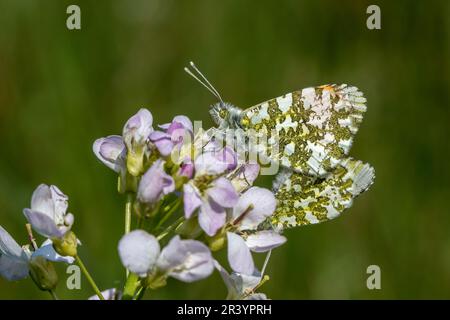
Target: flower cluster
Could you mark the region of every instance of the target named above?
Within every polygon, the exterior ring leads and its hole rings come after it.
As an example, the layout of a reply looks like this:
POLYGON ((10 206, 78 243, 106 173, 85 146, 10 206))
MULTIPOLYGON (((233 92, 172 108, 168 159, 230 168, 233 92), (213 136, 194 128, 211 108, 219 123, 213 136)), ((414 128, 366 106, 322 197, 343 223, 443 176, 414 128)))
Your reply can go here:
POLYGON ((49 186, 42 184, 34 191, 31 201, 31 208, 24 209, 24 214, 29 223, 27 226, 32 228, 41 235, 47 238, 39 248, 35 241, 30 228, 28 230, 31 244, 21 247, 4 228, 0 226, 0 274, 6 279, 11 281, 23 279, 30 275, 41 290, 53 290, 56 286, 58 279, 56 272, 51 262, 64 262, 70 264, 74 262, 76 254, 77 241, 70 229, 74 221, 73 214, 67 213, 68 201, 68 197, 55 186, 49 186))
MULTIPOLYGON (((113 288, 100 292, 90 276, 86 274, 96 294, 90 299, 141 299, 146 289, 157 289, 166 285, 166 281, 171 278, 188 283, 206 278, 215 270, 219 272, 228 290, 228 299, 267 299, 263 293, 255 293, 268 278, 264 273, 271 250, 283 244, 287 239, 263 223, 275 212, 276 198, 270 190, 253 185, 259 174, 260 166, 256 163, 242 162, 233 148, 226 146, 203 130, 194 131, 192 122, 186 116, 177 116, 169 123, 153 127, 153 117, 149 110, 141 109, 125 123, 121 135, 112 135, 96 140, 93 145, 93 152, 101 162, 118 174, 118 192, 126 195, 125 214, 125 232, 118 244, 118 251, 121 262, 127 270, 127 277, 123 289, 113 288), (223 249, 227 250, 228 263, 231 273, 214 257, 215 252, 223 249), (261 270, 254 263, 252 253, 267 253, 266 261, 261 270), (138 227, 132 231, 131 224, 134 218, 138 227)), ((56 186, 40 185, 33 194, 30 208, 24 209, 24 214, 33 229, 47 239, 39 249, 29 231, 31 245, 20 247, 4 229, 0 226, 0 274, 8 280, 18 280, 30 274, 43 290, 52 291, 56 283, 50 274, 52 269, 50 261, 76 262, 86 270, 77 253, 77 247, 80 243, 71 228, 74 222, 74 216, 67 212, 68 198, 56 186)))
POLYGON ((153 129, 151 114, 143 108, 124 125, 122 137, 114 136, 98 139, 94 144, 94 152, 103 163, 119 173, 120 180, 127 176, 135 176, 136 189, 128 188, 128 192, 135 193, 133 208, 142 225, 149 224, 153 226, 146 230, 136 230, 124 235, 119 245, 119 254, 124 265, 129 271, 139 276, 141 286, 151 286, 160 285, 162 280, 171 277, 187 282, 199 280, 209 276, 215 267, 221 274, 230 292, 229 298, 248 298, 248 293, 262 281, 262 275, 255 265, 251 253, 268 252, 284 243, 286 238, 274 231, 260 228, 261 224, 275 211, 276 199, 270 190, 252 185, 259 175, 259 165, 255 163, 244 163, 239 160, 235 151, 201 130, 194 133, 192 123, 186 116, 177 116, 169 123, 159 125, 157 130, 153 129), (230 275, 213 257, 212 252, 219 250, 227 246, 229 265, 234 272, 230 275), (175 235, 161 251, 159 241, 171 233, 175 235), (130 154, 145 155, 138 161, 129 159, 130 154), (139 163, 139 167, 133 168, 134 163, 139 163), (139 153, 135 148, 145 151, 139 153), (238 290, 236 282, 240 283, 238 290))

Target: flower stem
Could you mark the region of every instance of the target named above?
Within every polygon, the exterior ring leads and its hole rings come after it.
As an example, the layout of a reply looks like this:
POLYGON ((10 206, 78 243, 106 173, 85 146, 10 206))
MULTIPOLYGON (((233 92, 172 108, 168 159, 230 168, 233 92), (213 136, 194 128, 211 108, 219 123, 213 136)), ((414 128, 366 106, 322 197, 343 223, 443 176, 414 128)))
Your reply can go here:
POLYGON ((167 235, 181 223, 184 221, 185 217, 183 216, 182 216, 175 221, 175 222, 170 225, 161 233, 157 236, 157 240, 159 241, 165 237, 167 235))
POLYGON ((52 297, 53 300, 59 300, 54 290, 48 290, 48 291, 52 297))
POLYGON ((125 300, 132 300, 134 297, 138 288, 141 286, 140 281, 139 276, 131 272, 127 278, 127 279, 124 287, 122 299, 125 300))
POLYGON ((146 288, 145 287, 141 287, 138 291, 137 293, 136 300, 141 300, 143 297, 146 291, 146 288))
POLYGON ((265 276, 264 275, 266 269, 271 256, 272 250, 269 250, 266 256, 261 272, 261 276, 265 276))
POLYGON ((175 200, 173 206, 168 209, 166 214, 165 215, 160 221, 157 225, 155 229, 157 230, 158 229, 168 220, 173 213, 177 210, 181 203, 181 199, 179 198, 175 200))
POLYGON ((101 292, 98 288, 93 279, 86 268, 82 261, 78 255, 76 255, 75 258, 76 261, 79 266, 90 284, 92 288, 95 292, 99 298, 101 300, 105 300, 101 292))
POLYGON ((125 212, 125 234, 129 233, 131 229, 131 215, 132 211, 133 195, 132 193, 127 193, 126 197, 125 212))
POLYGON ((27 223, 26 226, 27 231, 29 239, 30 242, 35 252, 38 248, 38 247, 32 232, 31 224, 27 223))

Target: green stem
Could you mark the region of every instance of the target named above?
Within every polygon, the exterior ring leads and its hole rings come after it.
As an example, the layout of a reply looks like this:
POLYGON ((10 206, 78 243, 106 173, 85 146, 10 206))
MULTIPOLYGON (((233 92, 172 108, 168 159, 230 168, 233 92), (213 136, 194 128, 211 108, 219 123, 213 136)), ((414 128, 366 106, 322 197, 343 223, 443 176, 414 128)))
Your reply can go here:
POLYGON ((138 291, 136 298, 136 300, 141 300, 143 297, 146 291, 146 288, 145 287, 141 287, 138 291))
MULTIPOLYGON (((131 230, 131 219, 132 211, 133 197, 133 193, 129 192, 128 191, 126 195, 125 214, 125 234, 129 233, 131 230)), ((126 271, 126 275, 127 277, 129 276, 129 272, 127 269, 126 271)))
POLYGON ((129 233, 131 229, 131 216, 132 212, 133 194, 131 193, 127 193, 126 197, 125 214, 125 234, 129 233))
POLYGON ((48 291, 52 297, 53 300, 59 300, 55 292, 53 291, 55 290, 48 290, 48 291))
POLYGON ((79 266, 90 284, 93 289, 99 298, 101 300, 105 300, 101 292, 98 288, 93 279, 89 273, 87 269, 78 255, 76 255, 75 258, 76 261, 79 266))
POLYGON ((141 285, 138 275, 134 274, 135 273, 130 273, 127 279, 124 287, 122 299, 125 300, 131 300, 133 299, 135 295, 137 290, 141 285))
POLYGON ((157 230, 158 229, 168 220, 173 213, 177 210, 181 203, 181 199, 177 199, 176 201, 175 199, 175 204, 170 208, 168 210, 164 217, 160 220, 155 229, 157 230))
POLYGON ((170 225, 161 233, 157 236, 157 240, 159 241, 165 237, 167 235, 181 223, 185 220, 184 216, 182 216, 175 221, 175 222, 170 225))

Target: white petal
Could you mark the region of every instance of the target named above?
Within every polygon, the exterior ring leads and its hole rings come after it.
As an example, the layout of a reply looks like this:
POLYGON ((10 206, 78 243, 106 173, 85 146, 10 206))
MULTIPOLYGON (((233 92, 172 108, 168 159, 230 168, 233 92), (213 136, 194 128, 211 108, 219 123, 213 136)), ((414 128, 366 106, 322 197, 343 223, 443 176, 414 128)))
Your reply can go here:
POLYGON ((118 245, 119 255, 123 265, 131 272, 143 277, 151 271, 160 253, 160 245, 154 236, 143 230, 135 230, 123 236, 118 245))
POLYGON ((122 172, 125 168, 126 147, 121 136, 116 135, 112 135, 106 137, 97 139, 93 145, 93 151, 99 160, 103 163, 108 167, 118 173, 122 172))
POLYGON ((157 263, 158 269, 167 272, 172 277, 185 282, 193 282, 208 277, 212 272, 214 268, 211 253, 207 246, 196 240, 181 240, 179 236, 175 236, 162 251, 157 263))
POLYGON ((207 235, 212 236, 217 233, 218 230, 225 224, 226 218, 226 213, 225 209, 216 203, 212 200, 203 202, 200 208, 198 216, 198 220, 200 227, 204 230, 207 235))
POLYGON ((199 195, 194 186, 190 183, 187 183, 183 185, 183 196, 184 210, 185 216, 187 219, 191 217, 194 211, 202 204, 202 200, 199 195))
POLYGON ((64 227, 60 229, 56 224, 54 220, 47 215, 39 211, 29 210, 31 209, 26 208, 23 212, 28 221, 32 226, 34 230, 40 234, 45 237, 52 238, 59 238, 63 236, 68 229, 64 227))
POLYGON ((250 251, 245 242, 243 238, 236 234, 235 233, 227 232, 228 248, 228 260, 231 267, 235 272, 241 273, 249 275, 253 273, 255 268, 252 256, 250 251))
POLYGON ((73 263, 75 259, 73 257, 67 256, 62 256, 60 255, 54 250, 52 241, 48 238, 41 246, 39 249, 34 252, 33 251, 32 257, 41 256, 48 260, 56 262, 64 262, 68 264, 72 264, 73 263))
POLYGON ((57 186, 51 185, 50 188, 53 203, 54 211, 54 219, 57 224, 64 224, 64 217, 66 213, 68 206, 68 196, 63 193, 57 186))
POLYGON ((254 252, 265 252, 275 248, 285 243, 287 239, 283 236, 274 231, 264 230, 265 231, 260 231, 250 235, 246 238, 246 243, 250 250, 254 252))
POLYGON ((245 215, 240 222, 239 226, 239 230, 252 230, 254 229, 269 216, 273 214, 276 206, 276 201, 272 192, 268 189, 257 187, 252 187, 242 195, 233 210, 233 218, 236 219, 240 217, 244 212, 245 215), (249 210, 249 206, 253 206, 253 209, 249 210))
POLYGON ((23 255, 23 251, 21 247, 19 245, 4 228, 0 226, 0 254, 2 254, 6 255, 10 257, 21 258, 23 255))
POLYGON ((54 211, 54 204, 52 198, 52 193, 49 186, 44 184, 40 184, 35 190, 32 195, 31 204, 31 210, 36 211, 48 216, 53 221, 55 216, 54 211))
POLYGON ((10 257, 6 255, 2 254, 0 257, 0 275, 6 279, 10 281, 14 281, 22 279, 27 277, 29 270, 28 266, 28 262, 20 258, 10 257))

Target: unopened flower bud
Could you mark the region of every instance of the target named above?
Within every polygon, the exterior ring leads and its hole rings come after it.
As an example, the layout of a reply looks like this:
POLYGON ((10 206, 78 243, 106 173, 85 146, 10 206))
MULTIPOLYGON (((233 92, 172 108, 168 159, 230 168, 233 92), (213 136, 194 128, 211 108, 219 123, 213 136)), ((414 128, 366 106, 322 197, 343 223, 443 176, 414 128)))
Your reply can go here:
POLYGON ((29 264, 30 270, 30 275, 33 280, 40 289, 46 291, 55 289, 58 282, 58 277, 55 269, 52 263, 41 256, 36 256, 31 259, 29 264))
POLYGON ((141 145, 141 147, 136 146, 130 153, 130 150, 127 154, 126 160, 127 168, 131 175, 136 177, 144 173, 144 149, 141 145))
POLYGON ((52 239, 53 241, 53 246, 56 252, 63 256, 67 256, 74 257, 77 255, 77 244, 78 246, 76 235, 71 231, 67 233, 66 233, 64 237, 62 238, 52 239))

